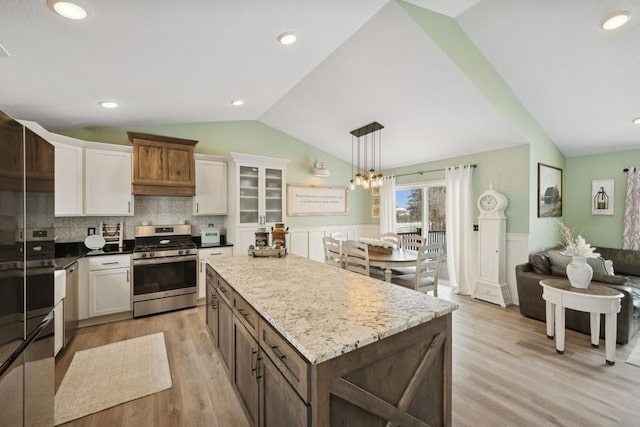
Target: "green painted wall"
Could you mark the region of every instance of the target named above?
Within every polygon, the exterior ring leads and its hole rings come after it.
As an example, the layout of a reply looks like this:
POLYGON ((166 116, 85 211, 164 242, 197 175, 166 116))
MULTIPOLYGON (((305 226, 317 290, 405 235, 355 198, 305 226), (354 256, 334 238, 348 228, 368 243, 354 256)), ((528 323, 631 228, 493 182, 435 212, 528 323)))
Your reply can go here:
MULTIPOLYGON (((218 122, 136 126, 109 128, 68 129, 56 132, 83 140, 108 143, 130 145, 126 131, 134 131, 183 138, 199 140, 194 150, 198 153, 224 156, 230 152, 235 152, 290 159, 287 169, 287 183, 314 185, 346 186, 350 178, 351 170, 350 164, 334 157, 310 145, 257 121, 235 121, 233 122, 218 122), (313 176, 312 166, 316 158, 323 160, 331 173, 331 177, 323 178, 313 176)), ((286 224, 293 226, 345 225, 370 223, 374 221, 371 217, 369 193, 361 191, 351 191, 348 195, 349 215, 328 216, 287 217, 286 224)))
POLYGON ((405 2, 399 3, 415 21, 429 36, 456 64, 467 76, 504 115, 524 137, 530 145, 529 158, 529 197, 527 218, 529 237, 529 250, 533 251, 556 244, 559 236, 554 219, 537 219, 537 163, 540 162, 559 167, 564 167, 564 157, 546 133, 521 103, 509 87, 486 59, 478 48, 474 45, 454 19, 405 2))
POLYGON ((568 158, 566 159, 565 186, 572 191, 566 192, 564 217, 565 223, 577 233, 582 234, 588 242, 595 246, 621 248, 627 173, 623 172, 624 168, 640 166, 640 150, 626 151, 568 158), (591 215, 591 209, 592 196, 591 191, 591 181, 598 179, 614 179, 614 215, 591 215))
MULTIPOLYGON (((467 155, 453 158, 388 170, 384 173, 399 174, 444 168, 448 166, 472 164, 478 165, 473 173, 473 189, 474 201, 478 198, 480 194, 489 188, 489 184, 493 183, 494 189, 503 192, 509 200, 509 205, 506 211, 507 218, 507 233, 528 233, 529 173, 529 145, 521 145, 516 147, 467 155)), ((398 184, 444 180, 446 174, 442 171, 419 175, 414 175, 396 178, 398 184)), ((475 208, 472 216, 477 217, 479 211, 475 208)))

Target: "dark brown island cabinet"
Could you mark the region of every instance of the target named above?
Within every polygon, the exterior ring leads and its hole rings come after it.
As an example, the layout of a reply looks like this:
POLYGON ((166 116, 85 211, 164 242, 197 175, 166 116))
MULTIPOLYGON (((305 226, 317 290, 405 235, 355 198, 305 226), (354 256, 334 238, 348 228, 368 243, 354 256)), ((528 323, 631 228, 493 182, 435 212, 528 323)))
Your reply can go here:
MULTIPOLYGON (((252 292, 251 287, 244 287, 232 272, 228 276, 216 264, 207 266, 207 301, 206 322, 224 367, 242 403, 250 423, 254 426, 275 427, 298 426, 336 427, 409 426, 451 426, 451 312, 457 308, 454 304, 416 293, 416 306, 437 302, 436 314, 424 322, 409 316, 413 325, 398 332, 392 331, 361 346, 356 342, 338 354, 304 356, 296 347, 303 345, 296 337, 302 330, 278 331, 274 324, 283 313, 268 313, 258 297, 269 292, 252 292)), ((366 278, 355 278, 356 274, 290 255, 287 260, 299 264, 314 263, 313 268, 330 268, 336 271, 326 271, 348 281, 329 286, 356 286, 351 292, 359 292, 354 281, 372 281, 377 287, 394 286, 366 278)), ((318 334, 315 339, 333 341, 330 324, 326 332, 317 329, 313 321, 309 322, 314 313, 305 308, 307 317, 295 322, 296 326, 310 324, 314 326, 300 336, 318 334)), ((248 276, 242 265, 245 257, 226 258, 235 261, 243 278, 248 276)), ((411 301, 411 291, 403 288, 401 292, 403 305, 411 301)), ((354 310, 368 310, 365 300, 354 303, 354 310)), ((282 284, 290 292, 296 292, 296 283, 282 284)), ((391 289, 390 305, 396 300, 396 289, 391 289)), ((327 315, 319 302, 317 311, 319 315, 327 315)), ((219 259, 219 264, 223 265, 225 259, 219 259)))

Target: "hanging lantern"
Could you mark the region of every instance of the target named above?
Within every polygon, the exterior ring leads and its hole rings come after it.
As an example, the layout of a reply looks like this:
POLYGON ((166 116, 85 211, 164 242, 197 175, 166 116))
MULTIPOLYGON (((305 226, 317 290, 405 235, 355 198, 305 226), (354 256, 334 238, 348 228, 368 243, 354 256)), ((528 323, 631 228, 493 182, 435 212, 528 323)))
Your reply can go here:
POLYGON ((605 210, 609 208, 609 197, 606 193, 604 189, 604 187, 600 187, 600 190, 596 193, 594 197, 593 204, 594 209, 599 210, 605 210))

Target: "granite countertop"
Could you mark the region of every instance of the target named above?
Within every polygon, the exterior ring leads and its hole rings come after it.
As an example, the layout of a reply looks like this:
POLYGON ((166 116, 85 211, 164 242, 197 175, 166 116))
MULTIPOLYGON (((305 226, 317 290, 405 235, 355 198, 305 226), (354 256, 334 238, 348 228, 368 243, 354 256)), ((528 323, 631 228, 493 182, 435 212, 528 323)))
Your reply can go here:
POLYGON ((244 298, 309 361, 316 364, 452 312, 458 308, 457 304, 438 298, 294 255, 283 258, 256 258, 245 256, 223 257, 210 257, 207 262, 244 298))

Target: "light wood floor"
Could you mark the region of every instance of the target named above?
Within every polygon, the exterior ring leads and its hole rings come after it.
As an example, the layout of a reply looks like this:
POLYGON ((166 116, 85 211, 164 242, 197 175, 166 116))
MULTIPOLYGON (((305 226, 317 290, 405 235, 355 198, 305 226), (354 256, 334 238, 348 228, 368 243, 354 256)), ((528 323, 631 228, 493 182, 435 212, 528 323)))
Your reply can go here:
MULTIPOLYGON (((604 360, 604 342, 599 349, 591 348, 589 336, 567 330, 564 356, 556 354, 554 342, 546 337, 545 323, 521 317, 516 306, 506 309, 487 303, 455 295, 449 289, 440 287, 440 297, 457 302, 461 308, 453 314, 453 426, 640 426, 640 368, 624 363, 640 333, 626 346, 617 345, 616 364, 608 367, 604 360)), ((71 422, 64 426, 248 426, 245 416, 217 357, 204 324, 204 307, 135 319, 81 329, 68 348, 58 358, 56 365, 56 386, 61 380, 75 351, 164 330, 173 382, 171 389, 71 422)))

